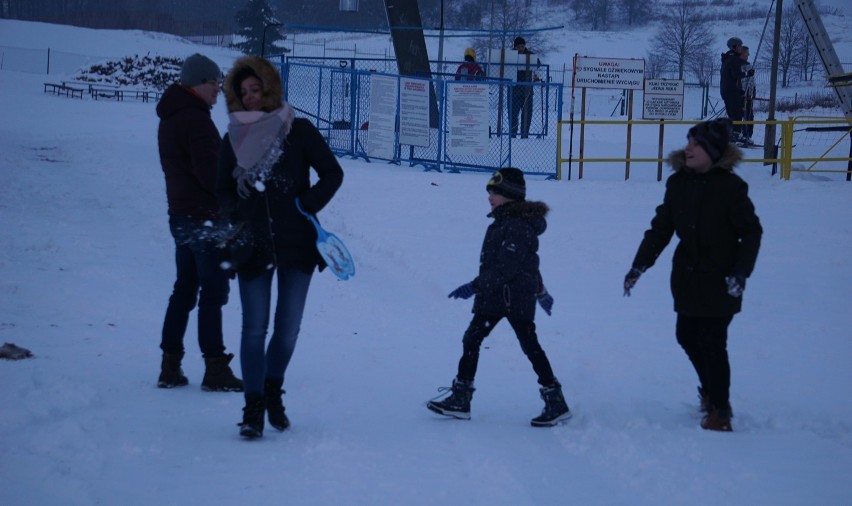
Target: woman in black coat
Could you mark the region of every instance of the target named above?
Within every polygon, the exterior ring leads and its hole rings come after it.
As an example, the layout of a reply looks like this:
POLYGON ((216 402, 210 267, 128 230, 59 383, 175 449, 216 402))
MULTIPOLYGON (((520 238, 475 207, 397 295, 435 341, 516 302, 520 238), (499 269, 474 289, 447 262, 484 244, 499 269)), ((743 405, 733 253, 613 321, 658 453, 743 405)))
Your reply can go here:
POLYGON ((726 118, 698 124, 689 131, 687 148, 671 154, 668 161, 674 171, 667 181, 664 201, 657 209, 650 228, 646 231, 624 283, 625 295, 629 295, 640 275, 655 262, 675 233, 680 240, 673 257, 671 285, 677 319, 676 336, 696 370, 700 383, 699 392, 706 415, 702 421, 704 429, 730 431, 731 408, 729 402, 730 370, 727 352, 727 329, 734 315, 740 311, 745 282, 754 268, 762 236, 762 227, 749 197, 747 184, 732 171, 743 156, 730 142, 730 121, 726 118))
POLYGON ((294 111, 282 98, 282 86, 278 72, 272 64, 259 57, 250 56, 238 59, 224 81, 230 120, 220 156, 217 193, 221 208, 232 224, 239 240, 248 246, 241 256, 233 257, 230 268, 238 274, 243 320, 240 358, 244 377, 246 403, 240 434, 250 438, 262 436, 265 411, 273 428, 284 431, 289 425, 281 398, 284 375, 295 348, 311 278, 315 268, 323 269, 325 264, 316 247, 317 233, 310 221, 297 210, 296 199, 307 213, 314 214, 326 206, 342 183, 342 169, 320 133, 309 120, 295 117, 294 111), (270 319, 272 284, 277 270, 277 301, 275 309, 273 331, 265 351, 265 339, 270 319), (315 170, 318 180, 311 186, 310 169, 315 170))

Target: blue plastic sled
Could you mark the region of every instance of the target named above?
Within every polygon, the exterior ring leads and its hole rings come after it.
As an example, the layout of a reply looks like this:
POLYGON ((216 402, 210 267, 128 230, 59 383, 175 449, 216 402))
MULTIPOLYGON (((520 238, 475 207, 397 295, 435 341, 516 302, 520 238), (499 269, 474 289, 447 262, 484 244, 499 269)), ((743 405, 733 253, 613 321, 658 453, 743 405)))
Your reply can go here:
POLYGON ((347 280, 355 274, 355 266, 354 261, 349 251, 342 241, 335 235, 326 231, 321 226, 313 215, 309 214, 302 209, 299 199, 294 200, 298 211, 310 220, 316 229, 317 233, 317 239, 316 246, 320 254, 334 274, 342 280, 347 280))

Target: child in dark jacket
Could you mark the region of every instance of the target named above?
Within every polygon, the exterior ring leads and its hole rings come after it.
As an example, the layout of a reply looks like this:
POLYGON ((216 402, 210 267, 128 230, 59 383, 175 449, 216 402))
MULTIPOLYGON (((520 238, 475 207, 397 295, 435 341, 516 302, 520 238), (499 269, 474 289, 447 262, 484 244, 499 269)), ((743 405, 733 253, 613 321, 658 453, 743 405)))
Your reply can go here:
POLYGON ((701 423, 702 429, 731 432, 732 411, 729 400, 731 374, 727 348, 728 328, 735 314, 741 312, 743 291, 756 263, 763 230, 753 204, 748 195, 748 185, 733 171, 742 158, 742 152, 729 142, 731 123, 726 117, 695 125, 689 130, 687 147, 672 153, 668 160, 674 171, 667 181, 665 194, 637 251, 630 270, 624 280, 624 292, 628 297, 642 273, 652 266, 675 234, 679 241, 673 257, 670 284, 677 316, 676 337, 696 371, 700 385, 698 389, 704 416, 701 423))
POLYGON ((487 228, 481 252, 479 275, 472 281, 461 286, 450 293, 449 297, 467 299, 475 295, 472 320, 463 337, 463 353, 459 361, 457 375, 453 382, 450 396, 441 401, 433 400, 426 403, 429 410, 459 419, 470 419, 470 404, 481 344, 504 316, 515 332, 524 353, 530 361, 537 376, 545 406, 541 414, 530 421, 533 426, 552 426, 571 417, 560 384, 554 375, 551 365, 538 340, 534 321, 536 300, 549 315, 554 300, 546 291, 539 271, 538 238, 546 229, 546 216, 550 208, 542 202, 529 202, 524 199, 526 190, 523 172, 515 168, 503 168, 496 172, 486 185, 493 223, 487 228))

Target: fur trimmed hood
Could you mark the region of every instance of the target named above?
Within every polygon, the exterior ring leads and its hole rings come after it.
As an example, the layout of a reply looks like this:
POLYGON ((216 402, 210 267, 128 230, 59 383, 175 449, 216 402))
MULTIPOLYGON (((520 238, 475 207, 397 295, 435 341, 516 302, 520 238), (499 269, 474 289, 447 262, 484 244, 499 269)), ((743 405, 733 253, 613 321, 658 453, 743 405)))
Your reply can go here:
POLYGON ((493 210, 488 216, 496 220, 518 218, 525 220, 531 225, 536 235, 540 235, 546 230, 547 226, 546 217, 550 210, 549 206, 545 203, 540 201, 513 201, 502 205, 493 210))
POLYGON ((248 75, 255 75, 261 80, 263 87, 263 100, 262 111, 269 112, 282 107, 283 89, 279 73, 275 66, 267 60, 256 56, 245 56, 237 60, 225 78, 224 91, 227 101, 228 112, 231 113, 245 110, 235 88, 235 79, 241 81, 248 75))
POLYGON ((539 201, 513 201, 497 207, 489 216, 498 217, 542 218, 545 218, 549 212, 549 207, 546 203, 539 201))
MULTIPOLYGON (((713 164, 713 167, 731 171, 736 167, 743 157, 741 150, 733 144, 729 143, 719 160, 713 164)), ((682 149, 671 152, 665 162, 671 166, 673 171, 676 172, 686 168, 686 159, 685 150, 682 149)))

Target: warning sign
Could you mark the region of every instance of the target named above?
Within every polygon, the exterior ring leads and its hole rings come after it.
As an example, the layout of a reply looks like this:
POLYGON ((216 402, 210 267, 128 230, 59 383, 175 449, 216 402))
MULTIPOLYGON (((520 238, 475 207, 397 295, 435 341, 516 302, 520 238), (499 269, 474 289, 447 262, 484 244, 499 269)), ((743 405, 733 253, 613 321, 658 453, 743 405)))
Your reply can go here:
POLYGON ((683 80, 647 79, 645 81, 643 105, 643 119, 683 120, 684 90, 683 80))
POLYGON ((575 62, 575 85, 579 87, 592 88, 625 89, 641 90, 643 86, 645 63, 644 59, 595 58, 591 57, 576 57, 575 62))

